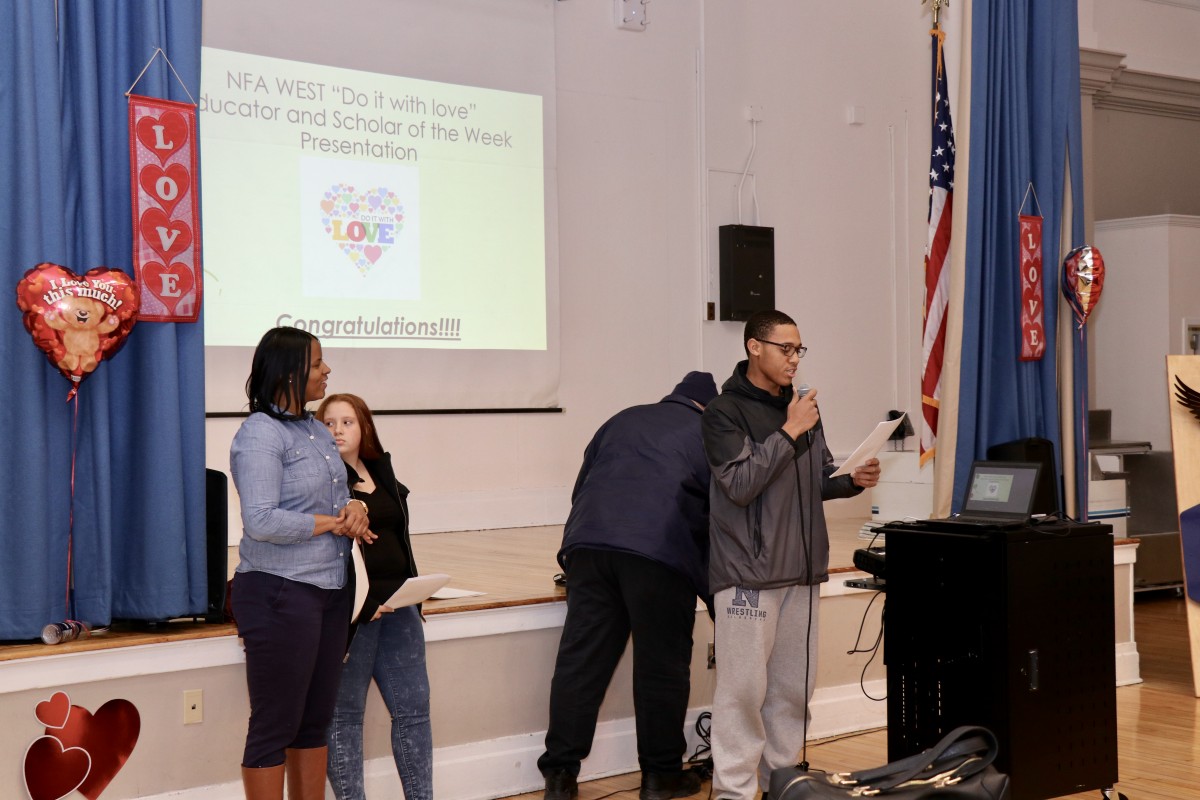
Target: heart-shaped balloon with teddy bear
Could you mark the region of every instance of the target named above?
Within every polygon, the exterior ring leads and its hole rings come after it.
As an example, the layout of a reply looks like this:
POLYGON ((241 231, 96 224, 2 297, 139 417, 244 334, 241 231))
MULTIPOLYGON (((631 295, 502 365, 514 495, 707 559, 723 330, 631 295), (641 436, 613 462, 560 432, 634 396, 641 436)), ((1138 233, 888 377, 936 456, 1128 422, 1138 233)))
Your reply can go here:
POLYGON ((101 361, 112 357, 124 343, 136 321, 139 307, 139 296, 130 276, 117 268, 97 267, 80 276, 66 267, 46 262, 28 270, 17 285, 16 301, 23 314, 23 321, 35 344, 73 385, 72 397, 80 382, 94 371, 101 361))

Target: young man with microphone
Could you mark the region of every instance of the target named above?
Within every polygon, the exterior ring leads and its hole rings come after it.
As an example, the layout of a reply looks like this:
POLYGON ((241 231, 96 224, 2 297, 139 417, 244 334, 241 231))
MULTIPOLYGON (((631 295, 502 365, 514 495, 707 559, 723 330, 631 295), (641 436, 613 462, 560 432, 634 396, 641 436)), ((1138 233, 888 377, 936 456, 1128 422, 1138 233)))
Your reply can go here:
POLYGON ((830 477, 835 468, 821 428, 816 389, 793 389, 798 363, 806 351, 794 320, 780 311, 753 314, 744 329, 745 361, 740 362, 701 418, 705 449, 712 474, 710 490, 710 590, 715 593, 717 677, 713 703, 712 746, 714 761, 713 797, 719 800, 753 800, 760 786, 766 788, 771 770, 796 763, 807 728, 808 702, 815 682, 819 584, 828 580, 828 535, 822 504, 823 500, 853 496, 878 482, 881 468, 874 458, 848 476, 830 477))

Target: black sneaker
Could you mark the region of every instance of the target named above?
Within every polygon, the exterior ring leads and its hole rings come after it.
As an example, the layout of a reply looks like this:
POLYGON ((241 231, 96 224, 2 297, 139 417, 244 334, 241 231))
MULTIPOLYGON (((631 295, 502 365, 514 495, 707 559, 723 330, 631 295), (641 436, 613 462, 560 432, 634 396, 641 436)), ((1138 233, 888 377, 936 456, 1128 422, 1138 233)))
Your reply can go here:
POLYGON ((643 772, 639 800, 669 800, 691 796, 699 792, 702 787, 702 780, 696 772, 689 770, 685 770, 677 773, 663 773, 643 772))
POLYGON ((563 768, 543 773, 545 778, 545 788, 543 800, 571 800, 578 795, 578 789, 576 777, 563 768))

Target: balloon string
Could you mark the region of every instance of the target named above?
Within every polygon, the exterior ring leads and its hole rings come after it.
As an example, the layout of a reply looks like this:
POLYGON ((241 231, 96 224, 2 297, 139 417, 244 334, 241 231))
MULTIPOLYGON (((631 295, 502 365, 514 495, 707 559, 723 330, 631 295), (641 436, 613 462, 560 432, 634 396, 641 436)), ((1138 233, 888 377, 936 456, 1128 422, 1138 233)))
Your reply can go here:
MULTIPOLYGON (((1076 444, 1076 453, 1082 446, 1087 453, 1087 394, 1086 388, 1080 396, 1080 406, 1078 410, 1079 424, 1079 433, 1076 444)), ((1076 475, 1077 487, 1081 487, 1082 497, 1078 498, 1079 506, 1077 513, 1080 521, 1087 522, 1089 518, 1088 510, 1088 479, 1090 475, 1090 455, 1086 464, 1089 474, 1082 480, 1076 475)), ((1087 355, 1084 329, 1082 323, 1079 327, 1079 353, 1086 362, 1087 355)), ((1078 468, 1078 459, 1076 461, 1078 468)))
POLYGON ((76 614, 73 573, 73 532, 76 460, 78 443, 79 402, 76 385, 72 389, 72 396, 74 400, 71 451, 69 520, 68 532, 66 598, 67 614, 68 618, 75 618, 76 614))

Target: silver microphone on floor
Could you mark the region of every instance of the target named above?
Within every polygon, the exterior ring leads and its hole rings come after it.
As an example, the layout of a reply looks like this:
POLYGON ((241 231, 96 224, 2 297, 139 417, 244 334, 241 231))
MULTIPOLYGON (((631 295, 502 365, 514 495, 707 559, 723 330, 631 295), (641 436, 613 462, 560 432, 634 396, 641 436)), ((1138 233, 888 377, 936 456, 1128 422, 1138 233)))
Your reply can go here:
POLYGON ((91 628, 85 623, 75 620, 66 620, 61 622, 51 623, 44 627, 41 636, 43 642, 49 645, 67 642, 86 637, 91 634, 91 628))

